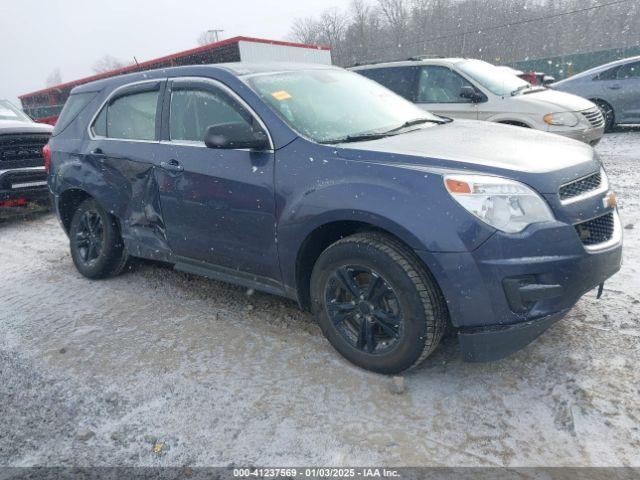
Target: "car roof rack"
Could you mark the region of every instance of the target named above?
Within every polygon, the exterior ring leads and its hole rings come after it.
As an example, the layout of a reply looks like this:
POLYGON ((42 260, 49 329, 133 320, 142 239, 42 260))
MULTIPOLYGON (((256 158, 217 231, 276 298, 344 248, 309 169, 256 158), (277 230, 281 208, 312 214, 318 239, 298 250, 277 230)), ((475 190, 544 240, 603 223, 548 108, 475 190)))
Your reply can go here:
POLYGON ((412 56, 407 59, 409 61, 416 61, 428 59, 439 58, 447 58, 442 55, 430 54, 422 54, 420 55, 416 55, 412 56))

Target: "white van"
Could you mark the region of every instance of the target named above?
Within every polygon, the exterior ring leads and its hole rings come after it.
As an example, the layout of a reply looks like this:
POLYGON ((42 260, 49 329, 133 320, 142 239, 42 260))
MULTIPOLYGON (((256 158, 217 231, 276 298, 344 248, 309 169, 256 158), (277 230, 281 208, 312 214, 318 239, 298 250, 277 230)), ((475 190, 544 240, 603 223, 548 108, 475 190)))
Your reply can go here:
POLYGON ((577 96, 532 85, 520 78, 484 61, 460 58, 432 58, 366 65, 355 67, 352 70, 378 82, 430 112, 453 118, 466 118, 490 121, 537 129, 566 136, 594 145, 600 140, 604 132, 604 119, 598 107, 590 101, 577 96))

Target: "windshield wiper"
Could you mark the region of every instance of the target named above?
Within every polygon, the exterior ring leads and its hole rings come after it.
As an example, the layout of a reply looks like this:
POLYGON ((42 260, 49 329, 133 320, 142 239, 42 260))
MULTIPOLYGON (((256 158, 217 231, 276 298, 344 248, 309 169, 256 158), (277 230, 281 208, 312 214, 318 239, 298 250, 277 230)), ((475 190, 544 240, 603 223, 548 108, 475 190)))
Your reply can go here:
POLYGON ((372 132, 348 135, 337 139, 328 140, 320 143, 327 144, 345 143, 352 142, 363 141, 379 139, 384 137, 397 135, 399 131, 405 128, 424 123, 433 123, 440 124, 449 123, 453 120, 444 116, 442 119, 418 118, 411 120, 405 122, 401 125, 392 129, 382 132, 372 132))
POLYGON ((525 84, 527 85, 522 85, 511 92, 511 96, 515 96, 516 95, 523 90, 530 88, 532 88, 533 87, 529 84, 525 84))
POLYGON ((401 125, 385 132, 386 133, 390 133, 398 131, 408 127, 424 123, 434 123, 438 124, 449 123, 450 119, 448 120, 443 119, 441 120, 437 119, 425 118, 418 118, 411 120, 407 121, 401 125))
POLYGON ((391 135, 386 132, 381 132, 377 133, 367 133, 348 135, 344 137, 328 140, 319 143, 330 144, 345 143, 362 141, 379 139, 391 135))
POLYGON ((547 90, 547 87, 541 86, 532 86, 531 89, 530 89, 525 92, 523 92, 523 95, 525 95, 538 92, 547 90))

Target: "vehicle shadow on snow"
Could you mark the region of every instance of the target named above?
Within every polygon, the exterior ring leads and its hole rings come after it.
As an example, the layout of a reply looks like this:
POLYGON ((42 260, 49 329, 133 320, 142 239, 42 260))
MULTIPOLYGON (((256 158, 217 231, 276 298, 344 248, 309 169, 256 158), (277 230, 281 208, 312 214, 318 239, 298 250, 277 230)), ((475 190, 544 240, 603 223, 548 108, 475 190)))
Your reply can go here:
POLYGON ((38 220, 50 214, 51 214, 51 208, 47 205, 30 205, 23 207, 12 207, 4 208, 0 207, 0 228, 7 227, 22 222, 38 220))
POLYGON ((640 132, 640 124, 626 124, 624 125, 616 125, 612 131, 607 133, 623 133, 640 132))
MULTIPOLYGON (((211 309, 223 308, 234 312, 246 323, 264 324, 265 328, 264 334, 268 335, 267 326, 278 328, 291 333, 305 333, 321 339, 323 348, 333 350, 326 340, 311 313, 301 310, 295 301, 266 293, 251 290, 243 287, 174 270, 171 264, 141 259, 132 259, 127 266, 127 273, 143 278, 154 290, 160 284, 171 291, 171 296, 177 300, 181 298, 202 300, 210 304, 211 309)), ((456 334, 447 334, 430 357, 421 365, 411 371, 426 373, 429 369, 462 360, 456 334)), ((345 365, 358 371, 362 370, 344 360, 345 365)), ((339 354, 335 352, 337 359, 339 354)))

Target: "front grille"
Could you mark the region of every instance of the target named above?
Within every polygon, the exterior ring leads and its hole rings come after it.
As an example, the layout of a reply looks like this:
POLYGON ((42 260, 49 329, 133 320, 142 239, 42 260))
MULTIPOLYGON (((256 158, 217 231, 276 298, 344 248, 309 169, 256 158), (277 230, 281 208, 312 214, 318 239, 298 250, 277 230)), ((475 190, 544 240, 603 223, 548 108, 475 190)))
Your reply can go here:
POLYGON ((49 134, 10 134, 6 135, 0 135, 0 170, 18 168, 40 166, 44 166, 44 161, 42 149, 49 139, 49 134))
POLYGON ((559 195, 561 200, 567 200, 578 196, 593 190, 595 190, 601 186, 602 180, 601 172, 597 172, 595 173, 561 186, 559 190, 559 195))
POLYGON ((595 107, 594 108, 587 110, 581 112, 584 117, 585 117, 592 127, 597 128, 604 126, 605 121, 603 116, 599 108, 595 107))
POLYGON ((582 242, 586 246, 590 246, 599 244, 607 241, 612 238, 614 231, 614 216, 613 211, 604 215, 588 221, 580 223, 575 225, 575 228, 582 242))

